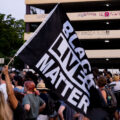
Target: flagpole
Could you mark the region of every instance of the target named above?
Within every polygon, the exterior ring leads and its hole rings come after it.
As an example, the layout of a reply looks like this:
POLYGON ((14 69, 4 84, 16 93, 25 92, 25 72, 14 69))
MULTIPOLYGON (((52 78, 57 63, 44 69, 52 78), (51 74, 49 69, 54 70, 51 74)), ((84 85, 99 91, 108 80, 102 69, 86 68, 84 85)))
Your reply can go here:
POLYGON ((12 57, 7 65, 9 66, 12 62, 16 56, 12 57))

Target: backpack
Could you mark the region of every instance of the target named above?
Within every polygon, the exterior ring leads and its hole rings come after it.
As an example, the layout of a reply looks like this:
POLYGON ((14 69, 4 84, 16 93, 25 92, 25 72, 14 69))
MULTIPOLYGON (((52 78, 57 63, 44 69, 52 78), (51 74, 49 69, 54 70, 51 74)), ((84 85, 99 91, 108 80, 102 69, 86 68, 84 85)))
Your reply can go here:
POLYGON ((107 105, 108 109, 115 110, 117 106, 117 101, 115 96, 111 88, 107 85, 106 84, 104 90, 106 91, 107 95, 107 105))

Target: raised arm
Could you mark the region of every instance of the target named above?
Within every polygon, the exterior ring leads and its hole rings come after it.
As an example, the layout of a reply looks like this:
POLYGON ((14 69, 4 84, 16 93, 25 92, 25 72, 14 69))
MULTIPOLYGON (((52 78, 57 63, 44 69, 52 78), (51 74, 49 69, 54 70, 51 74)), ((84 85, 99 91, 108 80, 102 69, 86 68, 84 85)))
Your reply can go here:
POLYGON ((7 65, 3 67, 2 72, 5 76, 6 84, 8 96, 8 98, 12 107, 14 108, 12 109, 16 109, 18 104, 18 101, 15 96, 12 85, 9 75, 8 70, 8 66, 7 65))

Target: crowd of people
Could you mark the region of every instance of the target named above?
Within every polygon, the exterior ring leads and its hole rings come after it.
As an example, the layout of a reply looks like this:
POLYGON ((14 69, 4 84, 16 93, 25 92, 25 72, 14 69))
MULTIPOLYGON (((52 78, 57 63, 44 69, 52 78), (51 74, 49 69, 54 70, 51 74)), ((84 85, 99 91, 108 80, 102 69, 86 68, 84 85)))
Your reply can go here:
MULTIPOLYGON (((89 120, 91 119, 87 117, 89 116, 85 116, 78 111, 73 110, 73 109, 57 97, 55 93, 50 89, 46 87, 45 80, 41 79, 39 75, 30 71, 26 72, 27 71, 10 71, 8 70, 8 66, 4 66, 0 74, 0 120, 89 120)), ((117 105, 113 111, 113 107, 111 112, 107 107, 104 108, 107 114, 107 115, 106 119, 100 119, 103 120, 114 120, 112 119, 119 120, 120 118, 120 104, 119 100, 120 86, 120 78, 119 74, 116 74, 112 75, 109 71, 105 70, 103 72, 99 72, 99 71, 97 68, 93 69, 94 79, 99 88, 101 94, 107 106, 108 102, 108 95, 106 89, 105 91, 105 87, 107 84, 112 91, 115 96, 117 101, 117 105)), ((95 119, 93 120, 97 120, 99 119, 95 119)))
POLYGON ((98 85, 100 91, 105 102, 105 104, 106 106, 102 108, 107 112, 108 116, 108 119, 113 120, 120 120, 120 77, 119 73, 112 74, 109 70, 108 72, 107 69, 103 69, 105 70, 102 72, 101 72, 100 72, 97 68, 93 69, 94 78, 95 78, 96 85, 98 85))

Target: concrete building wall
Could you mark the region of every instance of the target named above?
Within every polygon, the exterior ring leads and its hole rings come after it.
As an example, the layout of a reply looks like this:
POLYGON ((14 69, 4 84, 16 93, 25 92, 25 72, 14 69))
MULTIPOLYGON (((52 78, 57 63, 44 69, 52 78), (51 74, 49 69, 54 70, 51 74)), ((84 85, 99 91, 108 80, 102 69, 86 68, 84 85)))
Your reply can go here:
POLYGON ((120 0, 25 0, 26 8, 26 13, 24 21, 25 21, 26 25, 26 32, 23 39, 27 40, 38 26, 45 18, 52 9, 57 3, 61 3, 65 9, 68 16, 77 34, 81 44, 82 44, 86 51, 86 53, 92 65, 101 68, 105 67, 110 68, 120 68, 120 24, 119 26, 120 20, 120 0))

